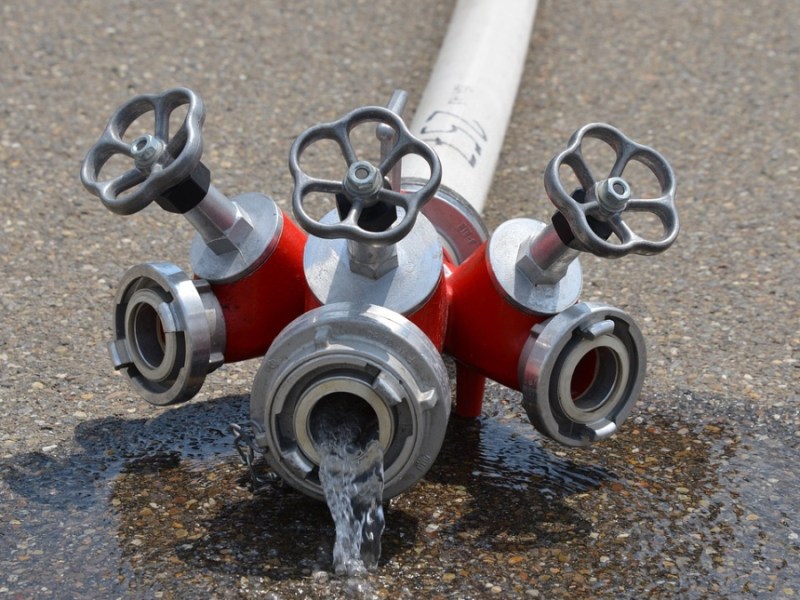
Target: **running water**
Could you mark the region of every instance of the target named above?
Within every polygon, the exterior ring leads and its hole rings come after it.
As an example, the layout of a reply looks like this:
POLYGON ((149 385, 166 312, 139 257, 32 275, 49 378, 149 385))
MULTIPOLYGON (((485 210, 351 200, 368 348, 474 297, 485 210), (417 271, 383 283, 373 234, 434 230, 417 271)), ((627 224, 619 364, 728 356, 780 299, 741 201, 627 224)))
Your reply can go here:
POLYGON ((362 400, 348 394, 335 394, 315 409, 312 418, 312 431, 321 456, 319 478, 336 528, 336 538, 333 553, 333 566, 336 574, 350 576, 362 574, 376 567, 381 553, 381 537, 385 524, 382 502, 384 480, 383 461, 383 450, 378 440, 378 429, 374 413, 362 400))

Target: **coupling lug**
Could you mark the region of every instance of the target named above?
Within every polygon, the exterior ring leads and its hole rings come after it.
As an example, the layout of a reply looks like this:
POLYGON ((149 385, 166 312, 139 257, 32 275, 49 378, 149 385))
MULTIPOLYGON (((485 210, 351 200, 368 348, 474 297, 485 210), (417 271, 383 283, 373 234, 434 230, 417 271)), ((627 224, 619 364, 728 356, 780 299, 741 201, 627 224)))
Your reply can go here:
POLYGON ((599 322, 587 324, 580 328, 581 334, 587 339, 593 340, 599 338, 600 336, 612 334, 616 326, 614 322, 607 319, 599 322))
POLYGON ((383 370, 372 382, 372 387, 386 402, 390 406, 396 406, 402 403, 404 397, 404 393, 397 379, 393 377, 383 370))
POLYGON ((436 390, 432 389, 425 391, 421 391, 417 396, 417 404, 425 411, 429 411, 435 408, 437 401, 437 395, 436 390))
POLYGON ((123 340, 118 339, 108 343, 108 347, 110 354, 113 366, 115 370, 120 370, 129 366, 132 364, 132 359, 123 340))

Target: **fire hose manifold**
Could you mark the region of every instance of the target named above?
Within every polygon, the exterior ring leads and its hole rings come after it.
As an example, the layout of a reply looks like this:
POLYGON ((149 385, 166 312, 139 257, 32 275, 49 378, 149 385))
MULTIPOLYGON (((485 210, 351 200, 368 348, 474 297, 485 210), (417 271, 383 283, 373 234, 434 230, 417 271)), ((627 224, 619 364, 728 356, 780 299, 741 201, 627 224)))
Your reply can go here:
POLYGON ((628 253, 655 254, 671 246, 678 233, 674 176, 668 162, 653 149, 637 144, 609 125, 591 124, 578 130, 545 170, 545 191, 557 210, 549 224, 518 218, 502 224, 489 238, 475 210, 440 189, 442 168, 435 152, 407 129, 401 117, 405 94, 394 95, 388 107, 362 107, 334 122, 318 125, 299 135, 291 150, 289 164, 294 179, 293 210, 299 229, 267 195, 247 194, 228 200, 210 184, 210 171, 201 163, 204 105, 190 89, 173 89, 158 95, 138 96, 119 109, 83 163, 82 182, 113 212, 130 215, 154 201, 167 211, 183 214, 198 231, 191 248, 192 277, 170 263, 148 263, 130 269, 119 286, 114 314, 115 339, 110 345, 113 362, 148 401, 159 406, 190 399, 200 389, 206 374, 225 363, 263 356, 249 403, 255 441, 279 476, 307 495, 322 498, 317 473, 319 456, 312 424, 319 409, 330 402, 357 405, 365 420, 374 422, 385 455, 386 499, 406 490, 427 472, 440 450, 450 412, 450 386, 443 354, 456 362, 456 413, 467 418, 480 415, 485 377, 522 392, 523 404, 531 421, 542 434, 569 446, 582 446, 611 436, 630 412, 641 391, 646 365, 644 338, 634 320, 626 312, 606 304, 578 302, 582 286, 581 251, 615 259, 628 253), (344 158, 341 180, 316 179, 300 166, 303 153, 320 140, 333 141, 344 158), (586 137, 602 141, 614 152, 614 164, 606 178, 592 172, 581 151, 586 137), (632 160, 646 167, 658 181, 660 191, 654 199, 637 198, 623 172, 632 160), (375 127, 382 153, 376 164, 359 157, 350 139, 351 130, 365 123, 375 127), (625 221, 626 212, 652 212, 662 224, 662 234, 653 240, 639 236, 625 221), (471 223, 470 238, 480 242, 470 253, 454 246, 449 215, 456 213, 459 224, 471 223), (133 122, 150 111, 155 115, 155 132, 125 143, 124 134, 133 122), (311 193, 332 196, 336 207, 318 220, 305 205, 311 193), (116 153, 133 161, 132 168, 109 180, 101 177, 104 166, 116 153), (409 156, 427 165, 428 178, 402 178, 401 164, 409 156), (170 114, 182 105, 189 108, 177 132, 169 132, 170 114), (573 171, 580 188, 569 193, 561 179, 563 170, 573 171))

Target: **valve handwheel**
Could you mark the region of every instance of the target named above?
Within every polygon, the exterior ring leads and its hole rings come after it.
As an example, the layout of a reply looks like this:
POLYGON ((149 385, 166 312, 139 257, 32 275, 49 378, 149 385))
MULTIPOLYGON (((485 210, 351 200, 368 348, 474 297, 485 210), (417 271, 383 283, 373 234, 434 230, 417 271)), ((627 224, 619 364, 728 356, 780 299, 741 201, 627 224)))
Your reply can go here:
POLYGON ((581 249, 602 257, 614 258, 633 253, 648 255, 663 252, 675 241, 679 230, 679 221, 674 201, 676 188, 675 177, 671 167, 663 156, 651 148, 634 142, 613 126, 593 122, 576 131, 569 140, 568 147, 548 164, 544 177, 544 184, 547 195, 567 221, 574 236, 581 249), (607 179, 596 180, 580 150, 584 138, 596 138, 608 144, 616 153, 616 159, 607 179), (637 161, 649 169, 655 176, 661 187, 658 198, 631 198, 631 188, 622 175, 630 161, 637 161), (657 239, 645 239, 634 232, 622 217, 627 211, 651 213, 658 217, 663 228, 663 235, 657 239), (559 171, 562 165, 568 166, 575 174, 583 190, 583 197, 570 195, 564 187, 559 171), (610 242, 603 233, 603 229, 617 237, 620 243, 610 242), (598 228, 598 221, 606 225, 598 228))
POLYGON ((89 151, 82 165, 81 178, 83 185, 93 194, 99 197, 105 206, 114 213, 128 215, 142 210, 165 191, 185 180, 199 163, 202 153, 201 130, 205 116, 205 108, 201 99, 191 90, 184 88, 174 88, 159 94, 137 96, 122 106, 114 113, 99 140, 89 151), (122 139, 130 125, 149 112, 154 112, 155 124, 153 135, 143 135, 129 143, 122 139), (129 157, 133 162, 132 168, 113 178, 104 180, 100 178, 104 166, 115 154, 129 157), (188 104, 187 114, 177 132, 170 138, 170 118, 175 109, 188 104))
POLYGON ((437 155, 429 146, 412 135, 400 117, 390 110, 382 107, 375 106, 356 109, 337 121, 315 126, 305 131, 295 141, 290 151, 289 166, 295 182, 293 197, 293 210, 298 223, 311 235, 325 239, 346 238, 354 241, 380 245, 394 244, 406 236, 413 227, 422 206, 433 197, 441 181, 441 165, 437 155), (307 148, 323 139, 333 140, 339 145, 346 162, 348 169, 342 181, 337 181, 314 178, 305 173, 299 165, 300 157, 307 148), (350 133, 356 126, 366 122, 374 122, 387 125, 395 132, 394 144, 377 166, 358 158, 350 139, 350 133), (416 154, 426 161, 430 169, 430 177, 424 185, 412 193, 405 193, 385 187, 385 177, 405 155, 416 154), (307 195, 314 192, 345 196, 350 205, 346 207, 346 216, 339 222, 325 223, 315 219, 306 212, 305 201, 307 195), (403 210, 402 218, 377 231, 366 228, 359 222, 365 211, 382 203, 403 210))

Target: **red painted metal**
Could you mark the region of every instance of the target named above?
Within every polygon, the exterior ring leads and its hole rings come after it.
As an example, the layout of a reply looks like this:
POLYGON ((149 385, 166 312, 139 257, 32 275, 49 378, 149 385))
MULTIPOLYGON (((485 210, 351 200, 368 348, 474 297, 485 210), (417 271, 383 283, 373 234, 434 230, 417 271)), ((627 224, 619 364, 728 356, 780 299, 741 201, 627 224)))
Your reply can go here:
MULTIPOLYGON (((447 319, 449 302, 448 293, 448 287, 444 276, 442 276, 430 297, 425 302, 421 307, 409 315, 404 315, 426 334, 440 352, 443 348, 447 325, 447 319)), ((310 311, 323 305, 308 288, 305 297, 305 311, 310 311)))
POLYGON ((274 339, 287 324, 303 312, 304 298, 307 287, 303 269, 303 253, 306 235, 295 223, 284 214, 280 237, 272 253, 257 270, 243 279, 231 283, 211 285, 222 309, 226 328, 226 344, 224 354, 226 363, 239 361, 264 355, 274 339))
POLYGON ((491 274, 487 256, 487 241, 461 265, 453 270, 448 278, 451 300, 444 351, 457 360, 457 399, 456 414, 465 417, 476 417, 480 415, 483 396, 483 379, 487 377, 513 389, 519 389, 518 369, 519 357, 533 325, 542 322, 546 317, 526 312, 513 305, 498 291, 491 274))
MULTIPOLYGON (((481 413, 486 378, 490 378, 512 389, 520 389, 518 370, 519 359, 532 327, 549 317, 528 312, 511 303, 495 284, 488 260, 486 242, 460 265, 456 266, 445 256, 441 278, 430 298, 408 318, 423 330, 437 348, 456 360, 456 415, 466 418, 477 418, 481 413)), ((228 284, 216 284, 213 288, 222 308, 226 325, 225 362, 233 362, 262 356, 278 333, 293 319, 320 305, 305 283, 303 257, 306 234, 285 215, 281 236, 272 255, 254 273, 239 281, 228 284)), ((596 365, 590 356, 577 368, 574 394, 586 388, 596 365)))
POLYGON ((483 399, 485 391, 486 377, 478 370, 459 361, 456 361, 456 402, 455 413, 458 417, 473 419, 481 416, 483 399))
POLYGON ((419 327, 429 338, 441 353, 443 349, 447 325, 449 308, 449 297, 447 283, 443 275, 429 299, 416 311, 408 316, 409 320, 419 327))

